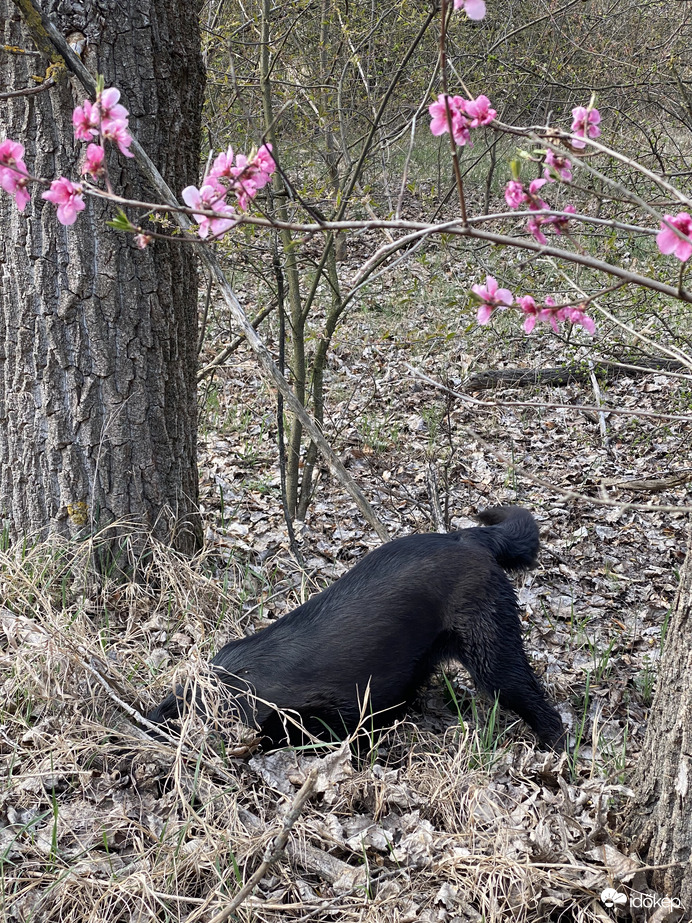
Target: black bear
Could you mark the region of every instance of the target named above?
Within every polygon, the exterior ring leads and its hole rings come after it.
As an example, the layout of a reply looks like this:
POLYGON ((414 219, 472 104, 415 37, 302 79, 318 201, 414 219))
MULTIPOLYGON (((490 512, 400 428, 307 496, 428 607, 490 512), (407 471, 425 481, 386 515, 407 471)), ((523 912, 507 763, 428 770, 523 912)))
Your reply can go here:
MULTIPOLYGON (((558 749, 566 744, 561 717, 547 699, 523 649, 516 593, 502 568, 517 569, 534 566, 539 544, 538 529, 532 515, 520 507, 489 508, 477 517, 485 525, 447 534, 418 534, 397 539, 373 551, 336 582, 264 630, 225 645, 211 661, 212 674, 231 692, 231 709, 238 719, 261 730, 265 744, 276 746, 301 740, 297 720, 310 734, 322 738, 345 737, 356 728, 365 707, 367 718, 383 726, 401 712, 441 663, 458 660, 468 669, 476 686, 522 717, 545 745, 558 749)), ((150 721, 162 724, 179 717, 186 706, 184 690, 180 687, 148 715, 150 721)))

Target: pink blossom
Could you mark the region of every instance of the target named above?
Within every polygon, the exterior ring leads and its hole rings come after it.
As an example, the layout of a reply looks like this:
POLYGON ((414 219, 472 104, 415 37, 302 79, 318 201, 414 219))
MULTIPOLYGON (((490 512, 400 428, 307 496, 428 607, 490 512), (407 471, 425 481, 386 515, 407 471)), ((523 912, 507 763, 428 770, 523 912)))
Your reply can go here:
POLYGON ((215 210, 219 207, 225 207, 228 190, 225 185, 213 176, 209 175, 204 181, 200 190, 205 189, 203 198, 210 203, 215 210))
POLYGON ((60 223, 66 226, 72 225, 76 220, 77 214, 86 207, 82 195, 82 186, 74 184, 63 176, 52 182, 49 191, 42 194, 42 198, 50 201, 57 206, 57 216, 60 223))
POLYGON ((543 224, 545 223, 545 219, 541 216, 536 216, 529 219, 527 223, 527 229, 536 240, 542 245, 546 245, 548 241, 545 235, 541 229, 543 224))
POLYGON ((7 139, 0 143, 0 169, 7 168, 16 168, 27 172, 23 162, 24 148, 21 144, 10 139, 7 139))
POLYGON ((100 111, 98 105, 92 104, 89 100, 85 100, 82 106, 75 107, 72 118, 75 136, 78 140, 91 141, 94 136, 98 135, 100 122, 100 111))
POLYGON ((523 313, 527 315, 524 322, 523 327, 524 331, 528 334, 532 331, 539 317, 540 310, 536 305, 534 298, 530 295, 517 297, 516 301, 519 305, 523 313))
POLYGON ((523 185, 519 181, 511 180, 508 183, 504 193, 506 201, 509 207, 515 209, 521 206, 526 199, 526 194, 523 185))
POLYGON ((133 157, 134 155, 129 149, 132 142, 132 137, 129 132, 127 120, 109 120, 102 123, 102 134, 105 139, 116 143, 122 154, 127 157, 133 157))
POLYGON ((490 101, 485 95, 479 95, 476 100, 465 101, 464 106, 466 112, 472 119, 469 127, 473 128, 489 124, 497 117, 497 111, 490 107, 490 101))
POLYGON ((505 190, 505 199, 508 205, 512 208, 517 208, 524 204, 531 210, 535 211, 549 208, 548 204, 538 195, 539 190, 546 184, 547 180, 542 178, 533 180, 529 185, 528 192, 519 181, 513 180, 509 181, 505 190))
MULTIPOLYGON (((432 117, 430 128, 431 133, 436 137, 448 131, 447 113, 444 94, 440 94, 437 101, 432 103, 429 107, 429 112, 432 117)), ((450 112, 452 111, 451 100, 450 101, 450 112)))
POLYGON ((272 144, 267 144, 261 146, 258 150, 255 161, 259 169, 263 172, 269 175, 273 174, 276 169, 276 164, 272 156, 272 144))
POLYGON ((586 304, 561 306, 556 306, 554 300, 551 296, 547 296, 543 305, 537 305, 532 295, 518 296, 516 302, 526 316, 523 326, 524 331, 528 334, 533 330, 537 322, 549 323, 555 333, 559 333, 558 322, 570 321, 573 325, 581 325, 593 336, 596 329, 593 319, 586 314, 586 304))
POLYGON ((483 19, 486 14, 486 6, 484 0, 454 0, 454 10, 463 9, 466 13, 469 19, 478 21, 483 19))
MULTIPOLYGON (((538 178, 531 182, 527 191, 519 181, 509 180, 505 190, 505 200, 512 209, 525 205, 532 211, 548 210, 550 207, 541 197, 539 193, 548 180, 544 178, 538 178)), ((541 216, 537 215, 531 217, 527 223, 527 230, 540 244, 547 245, 547 239, 543 229, 552 226, 557 234, 566 232, 569 219, 566 215, 552 216, 541 216)), ((576 208, 569 203, 564 210, 570 214, 576 214, 576 208)))
MULTIPOLYGON (((545 218, 544 224, 551 225, 557 234, 560 235, 566 232, 568 227, 569 218, 564 215, 556 215, 545 218)), ((567 204, 562 211, 572 214, 576 214, 576 210, 575 206, 571 204, 567 204)))
POLYGON ((121 121, 127 121, 129 116, 128 110, 122 105, 118 103, 120 96, 120 91, 114 87, 103 89, 98 99, 102 121, 114 120, 121 121))
POLYGON ((252 179, 256 192, 265 187, 270 180, 271 174, 259 169, 253 164, 252 179))
POLYGON ((16 180, 0 184, 3 188, 13 196, 16 205, 19 211, 22 212, 30 200, 30 195, 26 188, 28 180, 15 173, 16 180))
POLYGON ((532 181, 529 186, 529 190, 526 199, 527 204, 530 210, 539 210, 549 208, 548 204, 538 195, 538 191, 547 183, 547 179, 541 178, 532 181))
POLYGON ((139 249, 144 249, 150 244, 154 237, 144 233, 138 233, 134 238, 136 244, 139 249))
POLYGON ((466 117, 465 112, 466 101, 460 96, 451 97, 440 94, 437 101, 431 104, 429 110, 432 120, 430 128, 432 135, 439 136, 449 130, 445 98, 448 103, 452 126, 452 135, 456 144, 463 146, 470 142, 470 123, 466 117))
POLYGON ((30 196, 26 188, 29 179, 27 169, 23 159, 24 153, 24 148, 21 144, 10 139, 0 142, 0 187, 14 197, 18 210, 22 211, 30 200, 30 196))
POLYGON ((673 253, 677 258, 683 262, 687 261, 692 253, 692 219, 688 213, 682 212, 675 216, 668 214, 664 215, 664 221, 676 228, 681 233, 687 236, 688 240, 683 240, 669 227, 661 221, 661 229, 656 238, 656 242, 660 252, 665 255, 673 253))
POLYGON ((116 88, 107 88, 100 93, 95 104, 86 99, 81 106, 76 107, 73 113, 74 136, 80 140, 90 141, 100 133, 106 139, 115 142, 122 153, 127 157, 134 156, 129 150, 132 140, 128 127, 128 120, 129 114, 126 108, 118 102, 121 92, 116 88))
POLYGON ((271 155, 271 145, 262 145, 252 159, 242 154, 236 156, 230 147, 216 157, 205 182, 211 184, 217 183, 224 196, 227 189, 221 184, 220 180, 226 181, 230 191, 237 197, 239 209, 244 210, 248 209, 251 200, 269 181, 272 174, 276 170, 276 165, 271 155))
POLYGON ((571 182, 572 178, 571 163, 568 158, 557 154, 550 149, 547 149, 545 157, 545 162, 544 177, 549 181, 554 181, 556 176, 566 182, 571 182))
POLYGON ((546 296, 543 307, 538 316, 538 321, 549 322, 555 334, 560 332, 557 324, 557 320, 560 319, 560 310, 555 304, 554 299, 550 296, 546 296))
POLYGON ((586 148, 585 142, 577 139, 586 137, 595 138, 599 137, 601 133, 600 128, 598 128, 601 118, 599 111, 595 109, 578 106, 572 110, 573 121, 571 129, 577 137, 572 139, 572 146, 575 148, 586 148))
POLYGON ((488 322, 493 311, 497 308, 503 308, 512 304, 513 300, 513 295, 508 289, 500 288, 494 277, 487 276, 485 287, 478 284, 472 286, 472 291, 481 302, 478 308, 477 320, 479 324, 484 325, 488 322))
POLYGON ((246 210, 249 204, 249 200, 255 197, 256 193, 268 183, 272 174, 277 167, 271 155, 271 146, 262 146, 252 159, 248 159, 245 155, 237 155, 236 160, 236 166, 231 169, 231 174, 234 179, 233 190, 237 197, 240 209, 246 210))
POLYGON ((529 295, 517 297, 516 302, 526 316, 523 327, 524 331, 528 334, 533 330, 537 322, 545 322, 550 323, 555 333, 559 332, 557 322, 559 311, 556 307, 553 299, 549 296, 546 297, 544 305, 537 305, 533 297, 529 295))
POLYGON ((91 142, 87 147, 86 156, 81 171, 81 175, 90 174, 92 178, 97 179, 104 174, 105 170, 104 165, 105 152, 102 146, 91 142))
POLYGON ((233 164, 234 154, 232 147, 229 147, 226 152, 221 152, 215 159, 209 172, 208 177, 215 178, 226 177, 230 178, 231 175, 230 170, 233 164))
POLYGON ((232 190, 236 197, 240 209, 244 211, 248 209, 251 200, 256 195, 257 189, 253 179, 251 166, 246 155, 240 154, 236 156, 236 165, 230 169, 232 184, 232 190))
POLYGON ((593 336, 596 330, 595 323, 591 317, 585 314, 586 307, 583 303, 577 306, 572 305, 564 307, 557 312, 559 320, 568 320, 574 325, 581 325, 589 334, 593 336))
POLYGON ((230 171, 233 179, 233 190, 238 200, 239 207, 243 210, 247 210, 250 200, 255 197, 257 191, 265 186, 270 178, 270 173, 265 172, 257 162, 257 156, 250 160, 244 155, 237 155, 236 164, 230 171))
POLYGON ((456 144, 460 146, 471 145, 470 136, 470 125, 464 114, 457 110, 453 115, 452 122, 452 135, 456 144))
POLYGON ((237 183, 234 190, 237 200, 238 208, 242 211, 247 211, 251 201, 254 197, 257 191, 252 182, 250 180, 237 183))
POLYGON ((186 187, 182 193, 182 197, 188 207, 217 213, 222 217, 214 218, 201 214, 194 214, 194 219, 199 224, 198 235, 204 239, 211 233, 213 237, 220 236, 236 224, 234 209, 224 202, 225 191, 219 182, 213 180, 208 182, 199 189, 193 186, 186 187))

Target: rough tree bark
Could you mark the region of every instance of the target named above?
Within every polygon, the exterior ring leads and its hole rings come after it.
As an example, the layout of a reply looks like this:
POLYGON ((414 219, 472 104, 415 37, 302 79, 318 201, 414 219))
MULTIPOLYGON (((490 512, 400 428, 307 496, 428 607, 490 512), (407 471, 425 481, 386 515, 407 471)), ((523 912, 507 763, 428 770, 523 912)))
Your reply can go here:
MULTIPOLYGON (((90 199, 72 229, 57 224, 55 208, 34 187, 30 204, 21 215, 6 194, 0 195, 0 501, 0 518, 11 535, 56 533, 77 538, 117 522, 145 528, 188 553, 200 544, 201 530, 197 512, 196 413, 197 272, 192 247, 158 241, 143 251, 104 224, 114 213, 105 203, 90 199)), ((88 41, 82 58, 90 71, 104 74, 107 86, 117 86, 130 113, 130 126, 173 189, 197 182, 204 78, 195 0, 45 0, 42 5, 65 36, 80 31, 88 41)), ((71 114, 85 93, 73 78, 65 76, 49 91, 0 103, 0 134, 25 144, 27 169, 36 175, 78 177, 85 145, 74 141, 71 114)), ((30 75, 43 73, 49 60, 42 56, 0 53, 0 92, 35 86, 30 75)), ((107 162, 114 190, 137 200, 153 197, 132 163, 111 150, 107 162)), ((33 51, 32 37, 12 0, 0 0, 0 33, 5 44, 33 51)))
POLYGON ((680 904, 688 913, 692 912, 692 734, 692 579, 692 533, 691 529, 677 596, 669 622, 656 690, 643 749, 633 783, 637 794, 628 821, 628 832, 635 846, 648 864, 662 867, 653 876, 653 885, 661 895, 679 900, 680 904))

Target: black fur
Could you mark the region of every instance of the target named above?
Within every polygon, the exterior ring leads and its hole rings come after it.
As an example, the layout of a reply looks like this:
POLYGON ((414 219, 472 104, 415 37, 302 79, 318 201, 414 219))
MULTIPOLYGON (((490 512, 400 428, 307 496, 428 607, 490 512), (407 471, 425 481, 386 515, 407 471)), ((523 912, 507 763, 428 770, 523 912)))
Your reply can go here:
MULTIPOLYGON (((478 518, 486 525, 448 534, 411 535, 384 545, 369 554, 338 581, 261 632, 225 645, 211 661, 214 674, 231 690, 237 715, 247 724, 257 726, 271 745, 286 743, 286 725, 276 709, 297 713, 310 734, 327 737, 326 727, 342 738, 357 726, 362 703, 369 687, 368 713, 380 724, 391 722, 441 663, 457 659, 467 668, 477 686, 523 718, 546 746, 564 746, 564 730, 559 714, 549 702, 525 655, 515 592, 502 568, 525 568, 534 565, 539 544, 537 524, 527 511, 514 506, 488 509, 478 518)), ((178 718, 185 701, 180 688, 149 715, 150 720, 159 724, 178 718)))

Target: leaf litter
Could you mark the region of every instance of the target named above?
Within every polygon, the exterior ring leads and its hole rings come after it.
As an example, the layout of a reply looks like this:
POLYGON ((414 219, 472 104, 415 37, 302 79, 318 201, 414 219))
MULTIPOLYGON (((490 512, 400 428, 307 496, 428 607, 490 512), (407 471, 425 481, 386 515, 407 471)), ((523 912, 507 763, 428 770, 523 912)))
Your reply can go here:
MULTIPOLYGON (((159 547, 144 579, 125 587, 89 577, 89 550, 38 544, 0 556, 0 679, 5 704, 0 731, 0 852, 3 916, 9 921, 211 921, 260 865, 306 779, 316 770, 311 798, 293 824, 285 849, 234 913, 235 920, 457 921, 626 920, 625 910, 605 909, 599 894, 641 880, 640 864, 621 837, 622 818, 633 797, 627 784, 641 746, 669 611, 685 546, 686 512, 633 509, 643 500, 680 508, 690 501, 687 480, 648 494, 626 488, 629 481, 663 482, 688 456, 689 429, 683 422, 605 413, 605 440, 589 384, 512 386, 468 393, 465 384, 475 369, 554 367, 589 355, 585 336, 566 344, 545 331, 529 340, 501 321, 492 330, 476 331, 460 304, 433 301, 433 282, 420 267, 412 305, 394 313, 385 289, 371 289, 337 333, 329 361, 326 433, 393 536, 435 528, 435 505, 449 529, 471 526, 473 513, 491 504, 522 503, 539 521, 543 545, 538 569, 515 578, 530 655, 578 744, 572 756, 543 753, 519 721, 478 698, 456 665, 426 689, 408 716, 385 734, 362 736, 358 747, 259 753, 251 730, 217 721, 211 729, 192 716, 179 741, 149 741, 122 704, 146 712, 180 679, 203 683, 205 662, 226 640, 261 628, 339 576, 378 542, 325 467, 304 523, 295 524, 304 564, 293 559, 281 510, 274 400, 243 346, 213 377, 214 413, 206 412, 200 440, 201 505, 206 524, 206 553, 190 563, 159 547), (617 502, 611 507, 588 501, 605 496, 617 502)), ((684 414, 687 384, 673 375, 623 376, 600 383, 606 406, 684 414)))

